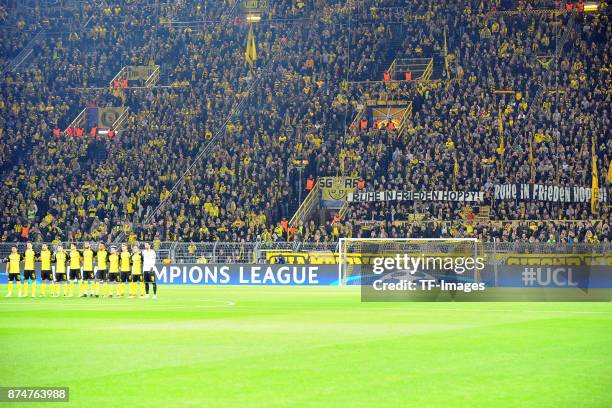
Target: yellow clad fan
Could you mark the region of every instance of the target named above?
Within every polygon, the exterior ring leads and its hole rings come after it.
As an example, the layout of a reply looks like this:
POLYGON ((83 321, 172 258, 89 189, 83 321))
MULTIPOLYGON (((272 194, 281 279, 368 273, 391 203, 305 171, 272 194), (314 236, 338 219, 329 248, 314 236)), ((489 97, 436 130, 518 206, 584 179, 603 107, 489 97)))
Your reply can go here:
POLYGON ((17 250, 16 245, 11 248, 11 253, 8 257, 3 259, 3 262, 8 262, 8 292, 6 297, 12 297, 12 292, 13 284, 16 280, 18 289, 18 297, 22 296, 21 280, 20 271, 20 267, 21 257, 17 250))

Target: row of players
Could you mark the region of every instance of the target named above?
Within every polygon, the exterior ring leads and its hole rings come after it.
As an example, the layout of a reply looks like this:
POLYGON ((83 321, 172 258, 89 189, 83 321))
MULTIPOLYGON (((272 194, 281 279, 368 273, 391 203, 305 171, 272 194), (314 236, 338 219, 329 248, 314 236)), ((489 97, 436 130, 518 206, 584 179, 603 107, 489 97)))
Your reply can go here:
POLYGON ((75 244, 71 244, 69 252, 65 251, 60 244, 53 253, 44 243, 38 256, 33 249, 32 243, 28 242, 22 256, 16 247, 11 247, 11 254, 2 261, 7 262, 8 278, 8 292, 6 297, 12 297, 13 282, 17 282, 18 297, 28 296, 30 280, 32 285, 31 296, 36 298, 36 277, 35 262, 40 261, 41 285, 41 296, 46 297, 46 285, 49 281, 51 288, 51 297, 59 297, 63 281, 63 297, 74 297, 75 283, 78 283, 78 297, 105 297, 123 297, 127 286, 129 290, 129 298, 139 296, 145 298, 149 296, 149 283, 153 288, 153 298, 156 298, 157 290, 154 268, 157 255, 148 242, 142 252, 138 245, 133 245, 131 254, 126 244, 121 244, 121 252, 117 252, 117 247, 113 246, 107 251, 104 243, 99 243, 97 251, 93 251, 89 243, 85 243, 81 253, 75 244), (20 268, 22 260, 24 264, 23 273, 23 293, 22 290, 20 268), (94 275, 94 261, 97 267, 94 275))

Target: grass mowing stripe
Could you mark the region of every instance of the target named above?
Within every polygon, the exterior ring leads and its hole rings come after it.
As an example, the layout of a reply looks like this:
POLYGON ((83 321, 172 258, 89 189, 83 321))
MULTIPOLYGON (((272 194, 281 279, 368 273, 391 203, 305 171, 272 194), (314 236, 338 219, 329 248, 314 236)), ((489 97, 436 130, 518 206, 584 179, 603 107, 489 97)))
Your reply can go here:
POLYGON ((72 406, 173 406, 274 407, 278 406, 317 407, 323 406, 378 407, 416 406, 535 407, 612 406, 612 401, 606 385, 612 382, 612 303, 487 303, 479 304, 359 303, 359 290, 341 288, 160 286, 159 299, 82 299, 86 307, 73 306, 74 299, 0 299, 0 345, 10 351, 0 354, 0 375, 21 385, 70 385, 72 406), (206 300, 231 301, 236 305, 213 308, 200 308, 206 300))

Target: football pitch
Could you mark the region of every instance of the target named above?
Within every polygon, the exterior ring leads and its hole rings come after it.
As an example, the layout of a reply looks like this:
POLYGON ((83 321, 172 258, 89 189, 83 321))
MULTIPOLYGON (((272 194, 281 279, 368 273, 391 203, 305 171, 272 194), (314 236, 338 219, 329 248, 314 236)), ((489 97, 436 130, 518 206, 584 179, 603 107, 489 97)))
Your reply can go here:
MULTIPOLYGON (((612 407, 612 303, 361 303, 358 287, 160 286, 158 299, 0 298, 1 386, 69 386, 70 403, 18 403, 18 407, 62 406, 265 407, 612 407)), ((1 285, 0 296, 6 293, 6 285, 1 285)))

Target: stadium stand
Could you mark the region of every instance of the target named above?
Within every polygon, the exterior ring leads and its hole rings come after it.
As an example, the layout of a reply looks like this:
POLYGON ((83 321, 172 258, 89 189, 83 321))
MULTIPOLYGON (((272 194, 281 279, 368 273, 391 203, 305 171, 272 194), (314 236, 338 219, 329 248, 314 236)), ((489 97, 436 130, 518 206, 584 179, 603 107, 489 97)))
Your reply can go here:
POLYGON ((68 2, 62 7, 46 8, 29 1, 0 10, 3 77, 1 81, 0 150, 0 232, 2 241, 112 241, 118 239, 168 241, 299 241, 328 242, 343 237, 474 237, 511 242, 611 242, 609 202, 601 202, 593 213, 590 202, 564 203, 491 199, 494 185, 520 183, 591 186, 593 151, 597 158, 600 188, 609 188, 612 141, 610 134, 610 23, 606 8, 598 13, 565 12, 564 3, 508 1, 289 1, 272 3, 254 29, 258 57, 253 67, 244 63, 247 28, 236 2, 183 1, 164 3, 133 0, 115 0, 112 5, 91 6, 68 2), (478 205, 449 202, 387 202, 347 203, 342 214, 330 211, 291 226, 289 222, 308 193, 306 181, 341 175, 364 179, 364 191, 408 190, 484 191, 487 201, 478 205), (81 137, 65 134, 83 110, 90 108, 128 107, 126 121, 111 134, 90 135, 90 125, 81 137), (160 66, 155 86, 108 85, 125 66, 160 66), (396 121, 382 125, 373 109, 364 114, 369 101, 386 101, 379 112, 409 100, 410 111, 400 109, 396 121))

